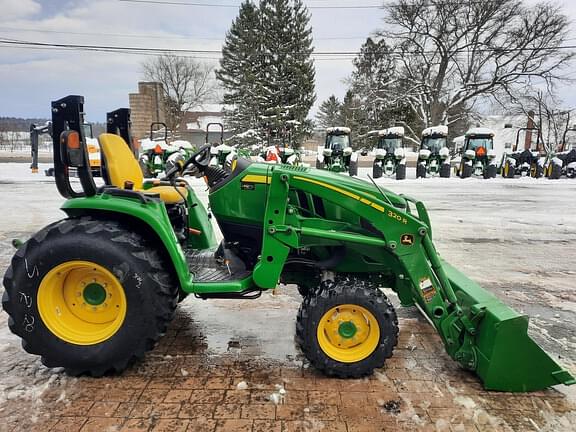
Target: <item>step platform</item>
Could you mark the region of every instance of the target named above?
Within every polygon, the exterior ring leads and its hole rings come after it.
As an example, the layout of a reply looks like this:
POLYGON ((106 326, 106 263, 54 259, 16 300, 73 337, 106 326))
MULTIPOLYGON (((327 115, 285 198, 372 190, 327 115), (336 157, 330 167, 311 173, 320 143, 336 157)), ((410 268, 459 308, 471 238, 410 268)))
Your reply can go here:
MULTIPOLYGON (((185 253, 190 273, 194 273, 194 282, 224 282, 234 280, 242 280, 250 275, 251 271, 247 270, 243 264, 238 264, 238 260, 226 258, 217 255, 218 248, 208 250, 190 250, 185 253)), ((229 250, 226 255, 230 256, 229 250)))

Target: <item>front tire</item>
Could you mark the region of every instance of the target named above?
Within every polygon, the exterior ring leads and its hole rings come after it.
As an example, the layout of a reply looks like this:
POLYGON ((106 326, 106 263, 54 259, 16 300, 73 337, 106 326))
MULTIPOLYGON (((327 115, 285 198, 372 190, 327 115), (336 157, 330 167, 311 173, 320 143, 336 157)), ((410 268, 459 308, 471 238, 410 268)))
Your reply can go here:
POLYGON ((355 162, 351 161, 349 167, 349 175, 352 176, 357 176, 358 174, 358 162, 355 162))
POLYGON ((157 251, 153 249, 143 236, 116 221, 81 218, 62 220, 46 227, 20 247, 4 277, 5 292, 2 301, 4 310, 10 315, 9 326, 11 331, 22 338, 24 348, 27 352, 41 356, 43 364, 49 367, 64 367, 71 375, 88 374, 99 377, 108 372, 120 372, 135 360, 143 358, 146 351, 150 350, 165 331, 173 316, 178 296, 178 287, 171 275, 164 270, 167 266, 157 251))
POLYGON ((311 293, 305 298, 299 309, 296 326, 296 338, 304 354, 312 365, 327 375, 342 378, 355 378, 371 374, 375 368, 383 367, 386 359, 391 357, 398 338, 398 321, 393 307, 385 295, 378 289, 361 280, 353 278, 336 282, 329 281, 323 282, 318 290, 311 293))
POLYGON ((373 178, 381 178, 383 174, 382 166, 379 164, 374 164, 373 167, 373 178))
POLYGON ((404 164, 400 164, 397 166, 396 173, 396 180, 402 180, 406 179, 406 165, 404 164))
POLYGON ((416 169, 416 177, 419 178, 426 178, 426 167, 424 164, 418 163, 416 169))

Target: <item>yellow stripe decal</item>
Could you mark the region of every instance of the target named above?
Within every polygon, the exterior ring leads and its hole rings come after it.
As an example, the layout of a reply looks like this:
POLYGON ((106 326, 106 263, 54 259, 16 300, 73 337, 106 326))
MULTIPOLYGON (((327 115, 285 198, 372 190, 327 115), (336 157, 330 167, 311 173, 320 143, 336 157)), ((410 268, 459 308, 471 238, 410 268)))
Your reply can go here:
POLYGON ((348 196, 361 202, 372 207, 377 210, 384 213, 385 211, 384 207, 372 202, 367 199, 355 194, 339 188, 326 183, 311 179, 298 176, 292 177, 297 180, 300 180, 318 185, 335 191, 344 195, 348 196))
POLYGON ((271 180, 271 177, 263 175, 246 175, 246 176, 242 178, 241 182, 251 183, 266 184, 270 184, 271 180))

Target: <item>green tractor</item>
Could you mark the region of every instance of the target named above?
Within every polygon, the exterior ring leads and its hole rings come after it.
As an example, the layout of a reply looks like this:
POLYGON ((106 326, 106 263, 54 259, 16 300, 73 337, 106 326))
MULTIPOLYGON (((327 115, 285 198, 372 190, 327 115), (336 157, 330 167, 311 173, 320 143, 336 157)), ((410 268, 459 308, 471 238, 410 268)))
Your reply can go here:
POLYGON ((172 165, 176 159, 183 157, 185 158, 193 153, 195 149, 190 142, 182 140, 170 140, 168 128, 166 124, 162 122, 153 122, 150 126, 149 138, 141 140, 139 163, 142 171, 145 178, 153 178, 161 176, 165 173, 167 164, 172 165))
POLYGON ((472 128, 466 132, 464 140, 464 146, 460 150, 461 160, 456 166, 456 175, 461 178, 468 178, 472 176, 481 177, 485 179, 496 177, 498 169, 493 139, 495 134, 492 130, 485 128, 472 128))
POLYGON ((403 127, 392 127, 392 128, 381 130, 376 132, 378 141, 375 150, 374 148, 373 178, 379 178, 384 175, 388 177, 395 175, 397 180, 402 180, 406 178, 406 152, 403 144, 403 140, 405 132, 403 127))
POLYGON ((338 173, 343 172, 348 172, 350 176, 354 176, 358 175, 358 153, 352 149, 351 134, 351 130, 347 127, 331 127, 326 129, 326 138, 324 147, 319 147, 317 155, 316 168, 338 173))
POLYGON ((451 163, 450 152, 447 145, 448 133, 448 127, 440 124, 440 126, 430 127, 423 130, 416 168, 416 178, 434 177, 439 176, 445 178, 450 177, 451 163))
POLYGON ((205 146, 167 171, 164 180, 144 181, 138 162, 122 138, 112 133, 99 136, 105 167, 105 186, 96 187, 90 172, 82 123, 84 98, 72 95, 52 103, 55 174, 58 190, 67 199, 61 207, 67 217, 42 229, 19 247, 4 277, 3 309, 9 314, 9 329, 23 339, 23 348, 31 354, 40 355, 46 367, 64 367, 69 373, 99 376, 109 372, 120 372, 149 351, 166 331, 179 300, 189 293, 200 299, 253 299, 280 283, 297 284, 305 296, 297 316, 296 337, 305 357, 320 371, 336 377, 361 377, 384 365, 398 343, 398 322, 394 308, 380 287, 392 287, 403 306, 416 306, 437 330, 449 355, 465 368, 477 373, 487 389, 514 391, 536 390, 560 383, 572 384, 576 381, 527 335, 528 318, 515 312, 439 257, 433 244, 430 220, 422 202, 387 191, 367 182, 316 169, 257 163, 239 158, 229 170, 210 165, 210 146, 205 146), (206 179, 211 210, 224 238, 217 245, 207 210, 182 178, 183 173, 206 179), (72 189, 68 173, 70 166, 78 169, 82 191, 72 189))

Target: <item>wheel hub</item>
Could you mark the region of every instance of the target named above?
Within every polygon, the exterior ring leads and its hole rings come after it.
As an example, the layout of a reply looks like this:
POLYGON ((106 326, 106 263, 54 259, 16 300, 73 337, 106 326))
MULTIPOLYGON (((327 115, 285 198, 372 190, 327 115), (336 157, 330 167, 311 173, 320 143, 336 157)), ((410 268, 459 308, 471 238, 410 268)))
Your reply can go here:
POLYGON ((343 322, 339 325, 338 332, 341 337, 347 339, 353 338, 357 331, 357 329, 353 321, 345 321, 347 322, 343 322))
POLYGON ((335 360, 347 363, 359 361, 367 357, 377 348, 380 337, 380 331, 378 322, 372 313, 362 306, 350 304, 345 304, 333 308, 326 312, 319 322, 317 334, 320 346, 325 353, 335 360))
POLYGON ((101 305, 106 299, 107 293, 104 287, 96 282, 94 282, 87 285, 86 286, 83 291, 83 295, 84 301, 88 304, 95 306, 101 305))

